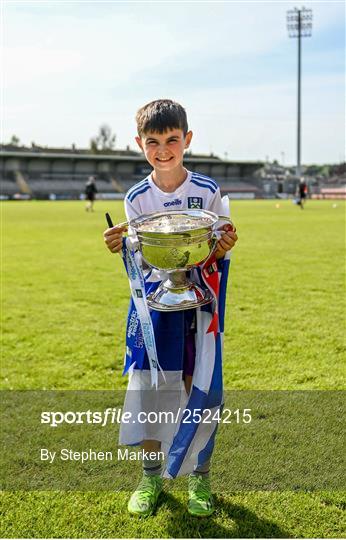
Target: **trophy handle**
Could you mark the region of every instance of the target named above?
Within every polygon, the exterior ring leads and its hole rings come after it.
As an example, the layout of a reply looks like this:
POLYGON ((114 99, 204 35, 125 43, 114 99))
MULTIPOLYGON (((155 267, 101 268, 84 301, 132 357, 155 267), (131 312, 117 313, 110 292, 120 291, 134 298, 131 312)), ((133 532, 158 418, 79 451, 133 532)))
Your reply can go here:
POLYGON ((225 222, 229 223, 232 227, 232 229, 235 233, 236 229, 236 228, 234 224, 231 219, 227 216, 219 215, 219 221, 225 222))
MULTIPOLYGON (((127 236, 132 239, 133 245, 135 248, 137 240, 137 236, 136 233, 132 233, 128 234, 128 230, 123 232, 124 236, 127 236)), ((114 226, 112 219, 108 212, 105 215, 107 223, 109 228, 113 228, 114 226)), ((130 222, 127 221, 116 224, 115 227, 128 227, 130 222)))
MULTIPOLYGON (((218 229, 214 229, 212 237, 211 236, 210 253, 212 253, 216 248, 217 243, 220 238, 221 238, 222 234, 218 229)), ((226 222, 232 226, 232 229, 235 233, 236 229, 236 228, 234 224, 228 216, 219 215, 219 221, 226 222)))
MULTIPOLYGON (((130 233, 129 234, 128 228, 127 230, 123 232, 123 236, 125 236, 129 237, 132 241, 134 247, 138 247, 139 244, 138 239, 136 232, 132 229, 130 233)), ((115 227, 129 227, 130 223, 129 221, 125 221, 115 225, 117 226, 115 227)))
MULTIPOLYGON (((221 220, 221 222, 225 222, 231 225, 233 233, 234 232, 236 231, 236 228, 234 224, 231 219, 227 216, 219 215, 219 219, 218 223, 213 226, 216 227, 221 220)), ((214 229, 214 233, 219 239, 221 236, 221 231, 217 230, 219 229, 214 229)))
MULTIPOLYGON (((105 215, 107 223, 109 228, 118 227, 127 227, 129 226, 129 222, 127 221, 119 223, 115 225, 114 225, 110 215, 108 212, 105 215)), ((127 234, 127 231, 126 232, 127 234)))
MULTIPOLYGON (((127 221, 123 222, 122 222, 115 225, 115 227, 127 227, 129 226, 129 222, 127 221)), ((114 226, 113 224, 112 227, 114 226)))

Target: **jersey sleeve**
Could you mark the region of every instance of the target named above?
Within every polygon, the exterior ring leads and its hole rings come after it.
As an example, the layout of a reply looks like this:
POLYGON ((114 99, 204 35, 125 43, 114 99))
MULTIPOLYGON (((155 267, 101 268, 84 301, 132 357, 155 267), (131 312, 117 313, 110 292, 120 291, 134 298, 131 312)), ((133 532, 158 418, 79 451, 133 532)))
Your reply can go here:
POLYGON ((129 221, 140 216, 141 214, 140 209, 135 206, 137 205, 135 205, 129 201, 128 197, 126 195, 124 202, 125 212, 127 221, 129 221))
POLYGON ((213 212, 219 216, 224 214, 223 209, 223 207, 221 197, 220 188, 218 187, 211 200, 207 209, 208 210, 213 212))

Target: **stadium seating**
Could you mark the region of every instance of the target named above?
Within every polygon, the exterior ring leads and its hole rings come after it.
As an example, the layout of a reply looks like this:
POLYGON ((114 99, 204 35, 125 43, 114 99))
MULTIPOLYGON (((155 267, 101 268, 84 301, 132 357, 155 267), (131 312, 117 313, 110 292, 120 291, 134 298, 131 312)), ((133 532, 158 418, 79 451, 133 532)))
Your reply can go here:
MULTIPOLYGON (((23 192, 22 185, 24 182, 28 187, 32 197, 37 198, 48 198, 53 194, 60 197, 77 199, 85 190, 85 184, 88 179, 89 175, 84 174, 52 173, 44 173, 35 175, 21 174, 22 181, 20 185, 14 175, 9 175, 5 178, 1 178, 1 193, 10 197, 17 193, 23 192)), ((143 175, 123 175, 116 179, 109 177, 99 177, 95 175, 96 184, 99 194, 108 194, 125 193, 134 185, 143 179, 143 175)), ((262 195, 262 189, 259 181, 252 177, 250 178, 236 178, 232 180, 224 178, 216 178, 217 181, 223 194, 232 193, 252 194, 256 198, 262 195)))
POLYGON ((18 186, 17 186, 16 182, 6 179, 1 178, 0 180, 1 186, 1 195, 4 196, 12 196, 17 193, 19 192, 18 186))

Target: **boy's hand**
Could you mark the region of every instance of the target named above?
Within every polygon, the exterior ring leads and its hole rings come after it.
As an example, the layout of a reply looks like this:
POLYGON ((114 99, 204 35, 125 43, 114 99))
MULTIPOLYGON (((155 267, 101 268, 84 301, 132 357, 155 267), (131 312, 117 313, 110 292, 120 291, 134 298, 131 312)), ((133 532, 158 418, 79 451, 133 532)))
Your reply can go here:
POLYGON ((222 237, 218 240, 216 248, 215 253, 217 259, 224 257, 225 253, 233 248, 238 239, 236 232, 236 228, 229 224, 226 224, 218 228, 218 230, 222 231, 222 237))
POLYGON ((127 231, 127 227, 118 225, 111 228, 106 229, 103 234, 105 242, 107 247, 112 253, 116 253, 121 251, 122 247, 122 242, 123 232, 127 231))

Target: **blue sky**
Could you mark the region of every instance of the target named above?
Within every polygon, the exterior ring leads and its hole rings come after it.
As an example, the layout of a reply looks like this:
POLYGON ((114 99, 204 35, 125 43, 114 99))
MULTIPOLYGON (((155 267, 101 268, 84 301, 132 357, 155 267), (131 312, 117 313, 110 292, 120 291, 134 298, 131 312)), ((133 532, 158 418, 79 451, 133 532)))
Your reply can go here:
MULTIPOLYGON (((101 123, 108 123, 117 135, 117 147, 135 147, 135 112, 143 103, 162 97, 174 98, 185 106, 194 135, 191 147, 194 152, 211 152, 237 160, 276 159, 292 165, 296 159, 296 98, 297 40, 289 39, 286 28, 286 10, 303 6, 292 2, 200 2, 128 2, 36 2, 3 1, 2 14, 3 89, 2 141, 7 141, 15 133, 24 144, 63 146, 75 145, 86 147, 101 123)), ((345 3, 329 1, 305 2, 304 6, 313 10, 313 37, 303 39, 302 114, 302 162, 307 163, 339 162, 344 159, 345 137, 345 3)))

